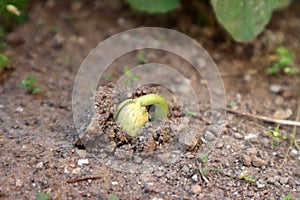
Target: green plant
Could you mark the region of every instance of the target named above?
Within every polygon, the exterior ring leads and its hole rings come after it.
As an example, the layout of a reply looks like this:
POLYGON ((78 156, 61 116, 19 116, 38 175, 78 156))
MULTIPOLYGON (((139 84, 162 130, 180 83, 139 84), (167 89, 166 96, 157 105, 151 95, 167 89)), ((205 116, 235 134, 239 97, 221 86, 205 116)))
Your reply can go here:
POLYGON ((281 135, 280 134, 280 125, 278 125, 272 130, 268 130, 268 134, 275 138, 278 138, 284 140, 288 138, 281 135))
POLYGON ((139 11, 141 11, 151 13, 164 13, 172 10, 179 6, 180 0, 128 0, 128 1, 132 7, 139 11))
POLYGON ((138 61, 141 63, 146 63, 147 61, 146 57, 144 52, 139 52, 137 56, 138 61))
POLYGON ((204 163, 207 163, 209 161, 207 155, 199 155, 200 160, 204 163))
POLYGON ((107 73, 104 75, 104 79, 107 81, 110 81, 112 78, 112 74, 111 73, 107 73))
POLYGON ((50 198, 50 197, 49 193, 41 193, 41 192, 37 194, 35 200, 49 200, 50 198))
POLYGON ((134 81, 136 81, 140 80, 140 77, 137 75, 133 74, 130 70, 131 69, 126 68, 124 69, 124 73, 126 77, 126 79, 124 81, 124 85, 132 85, 130 84, 134 81))
POLYGON ((193 111, 188 111, 188 115, 192 116, 193 117, 197 117, 198 115, 198 113, 193 111))
POLYGON ((284 200, 292 200, 292 198, 293 198, 291 194, 289 194, 282 199, 284 200))
POLYGON ((8 57, 3 54, 0 53, 0 70, 6 67, 7 64, 9 60, 8 57))
MULTIPOLYGON (((246 41, 252 38, 262 32, 270 20, 273 11, 277 9, 282 8, 288 5, 292 0, 210 0, 217 18, 218 20, 231 35, 235 40, 240 41, 246 41)), ((164 13, 172 10, 178 7, 180 2, 179 0, 128 0, 130 5, 137 10, 150 13, 164 13)))
POLYGON ((117 195, 113 194, 109 194, 107 198, 109 200, 119 200, 119 197, 117 195))
POLYGON ((21 81, 20 85, 22 88, 26 88, 28 90, 26 91, 32 94, 36 94, 40 92, 40 87, 36 86, 35 84, 37 80, 37 78, 32 76, 28 76, 26 79, 21 81))
POLYGON ((282 71, 283 72, 286 74, 297 74, 298 72, 298 71, 294 66, 294 64, 293 57, 295 53, 284 47, 277 47, 275 50, 276 57, 276 61, 271 64, 267 69, 267 74, 276 74, 282 71))
POLYGON ((243 176, 243 178, 245 181, 253 183, 256 182, 257 179, 253 177, 251 179, 248 175, 244 175, 246 176, 243 176))
POLYGON ((138 99, 128 99, 119 104, 116 111, 114 115, 114 119, 119 122, 122 128, 131 136, 136 137, 139 131, 142 127, 149 119, 149 114, 146 107, 151 105, 155 105, 155 110, 154 114, 151 119, 154 121, 162 117, 167 117, 169 112, 168 105, 164 98, 158 95, 154 94, 149 94, 136 98, 138 99))

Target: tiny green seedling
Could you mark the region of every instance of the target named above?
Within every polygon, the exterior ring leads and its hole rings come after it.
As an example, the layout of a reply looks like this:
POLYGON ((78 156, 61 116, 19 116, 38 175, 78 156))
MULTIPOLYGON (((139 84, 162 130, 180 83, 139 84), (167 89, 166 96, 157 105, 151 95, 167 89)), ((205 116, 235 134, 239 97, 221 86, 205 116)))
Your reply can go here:
POLYGON ((107 73, 104 75, 104 79, 107 81, 110 81, 112 78, 112 74, 111 73, 107 73))
POLYGON ((139 81, 141 78, 137 75, 133 74, 130 70, 131 69, 125 68, 124 71, 125 76, 126 74, 126 79, 124 81, 124 85, 128 86, 131 85, 132 82, 135 81, 139 81))
POLYGON ((256 182, 257 179, 253 177, 251 179, 248 175, 244 175, 246 176, 243 176, 243 178, 245 181, 253 183, 256 182))
POLYGON ((107 198, 109 200, 119 200, 119 197, 117 195, 113 194, 109 194, 107 198))
POLYGON ((123 130, 127 131, 128 134, 134 137, 137 137, 140 130, 143 126, 149 119, 149 114, 146 107, 149 106, 154 105, 155 109, 154 116, 150 119, 154 121, 160 118, 167 117, 169 112, 168 105, 164 98, 156 94, 150 94, 142 96, 135 99, 128 99, 124 101, 119 104, 115 113, 113 117, 115 120, 119 122, 123 130))
POLYGON ((237 103, 234 101, 230 101, 229 106, 231 108, 233 108, 237 106, 237 103))
POLYGON ((35 200, 49 200, 50 198, 50 197, 49 193, 43 193, 41 192, 37 194, 35 200))
POLYGON ((0 53, 0 70, 5 68, 9 60, 8 57, 3 54, 0 53))
POLYGON ((192 116, 193 117, 197 117, 198 115, 198 113, 193 111, 188 111, 188 115, 192 116))
POLYGON ((272 130, 268 130, 268 134, 275 138, 281 139, 284 140, 288 138, 281 135, 280 134, 280 125, 278 125, 272 130))
POLYGON ((28 76, 26 79, 21 81, 20 85, 22 88, 26 88, 28 90, 26 91, 32 94, 36 94, 40 92, 40 87, 36 86, 35 84, 37 80, 37 78, 32 76, 28 76))
POLYGON ((209 161, 207 155, 199 155, 200 160, 204 163, 207 163, 209 161))
POLYGON ((275 53, 277 58, 276 62, 274 62, 269 66, 267 70, 267 74, 277 74, 280 72, 282 72, 286 74, 297 74, 298 72, 298 70, 294 67, 294 63, 293 58, 295 53, 292 51, 284 47, 279 47, 275 49, 275 53))
POLYGON ((282 199, 284 200, 292 200, 292 198, 293 198, 291 194, 289 194, 282 199))
POLYGON ((139 62, 144 64, 145 62, 146 64, 147 60, 144 52, 139 52, 137 56, 137 58, 139 62))

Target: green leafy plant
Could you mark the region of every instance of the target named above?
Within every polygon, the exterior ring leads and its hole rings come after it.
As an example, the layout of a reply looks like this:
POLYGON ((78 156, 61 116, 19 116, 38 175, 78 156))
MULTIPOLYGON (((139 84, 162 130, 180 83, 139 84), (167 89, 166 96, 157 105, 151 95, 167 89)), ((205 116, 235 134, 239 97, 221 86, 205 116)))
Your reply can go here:
POLYGON ((257 179, 253 177, 251 179, 248 175, 244 175, 246 176, 243 176, 243 178, 245 181, 253 183, 256 182, 257 179))
POLYGON ((40 92, 40 87, 36 86, 35 84, 37 80, 37 78, 32 76, 28 76, 26 79, 21 81, 20 85, 22 88, 26 88, 28 90, 26 91, 32 94, 36 94, 40 92))
POLYGON ((209 161, 207 155, 199 155, 200 160, 204 163, 207 163, 209 161))
POLYGON ((50 198, 50 197, 49 193, 41 193, 41 192, 37 194, 35 200, 49 200, 50 198))
POLYGON ((6 67, 7 64, 9 60, 8 57, 3 54, 0 53, 0 70, 6 67))
POLYGON ((280 125, 278 125, 272 130, 268 130, 268 134, 275 138, 278 138, 284 140, 288 138, 281 135, 280 134, 280 125))
POLYGON ((146 57, 144 52, 139 52, 137 56, 138 61, 141 63, 146 63, 147 61, 146 57))
POLYGON ((119 197, 117 195, 113 194, 109 194, 107 198, 109 200, 119 200, 119 197))
POLYGON ((125 68, 124 71, 125 76, 126 74, 126 79, 124 81, 124 85, 132 85, 130 84, 134 81, 136 81, 140 80, 140 77, 137 75, 133 74, 130 70, 131 69, 125 68))
POLYGON ((131 136, 136 137, 139 131, 143 126, 149 119, 149 114, 146 107, 153 105, 155 106, 155 110, 154 114, 150 120, 156 121, 158 118, 167 117, 169 112, 168 105, 164 98, 158 95, 154 94, 149 94, 136 98, 138 99, 128 99, 119 104, 116 111, 114 115, 114 119, 119 122, 122 128, 131 136))
MULTIPOLYGON (((277 9, 282 8, 288 5, 292 0, 210 0, 218 20, 221 24, 231 35, 235 40, 240 41, 245 41, 249 40, 263 31, 265 27, 270 20, 273 11, 277 9)), ((139 11, 151 13, 164 13, 173 10, 179 6, 179 0, 128 0, 129 4, 134 8, 139 11)))
POLYGON ((197 117, 198 115, 198 113, 193 111, 188 111, 188 115, 192 116, 193 117, 197 117))
POLYGON ((284 200, 292 200, 292 198, 293 198, 291 194, 289 194, 282 199, 284 200))
POLYGON ((282 71, 283 72, 286 74, 297 74, 298 72, 298 71, 294 66, 294 64, 293 57, 295 53, 284 47, 277 47, 275 50, 276 61, 271 64, 268 68, 267 70, 267 74, 276 74, 282 71))
POLYGON ((128 1, 132 7, 139 11, 141 11, 151 13, 164 13, 172 10, 179 6, 180 0, 128 0, 128 1))

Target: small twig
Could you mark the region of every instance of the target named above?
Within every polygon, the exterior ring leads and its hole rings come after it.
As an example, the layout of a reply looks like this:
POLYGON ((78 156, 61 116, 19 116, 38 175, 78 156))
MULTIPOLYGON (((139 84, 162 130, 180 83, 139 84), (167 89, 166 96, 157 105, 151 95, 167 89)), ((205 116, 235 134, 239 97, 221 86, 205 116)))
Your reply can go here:
POLYGON ((87 177, 72 179, 65 182, 68 183, 72 183, 85 181, 90 180, 100 179, 103 177, 101 176, 94 176, 92 177, 87 177))
MULTIPOLYGON (((288 148, 285 154, 284 159, 280 167, 281 168, 285 165, 289 156, 289 155, 290 150, 294 144, 298 149, 299 147, 297 143, 297 140, 295 140, 296 135, 297 131, 297 126, 294 126, 292 132, 292 133, 289 140, 290 140, 290 143, 288 148)), ((296 115, 296 120, 298 121, 300 117, 300 104, 298 104, 298 107, 296 115)))
POLYGON ((251 114, 245 113, 240 112, 229 108, 225 108, 228 112, 241 115, 252 118, 262 120, 266 122, 270 122, 284 125, 296 126, 300 127, 300 123, 299 121, 285 120, 277 119, 264 116, 251 114))

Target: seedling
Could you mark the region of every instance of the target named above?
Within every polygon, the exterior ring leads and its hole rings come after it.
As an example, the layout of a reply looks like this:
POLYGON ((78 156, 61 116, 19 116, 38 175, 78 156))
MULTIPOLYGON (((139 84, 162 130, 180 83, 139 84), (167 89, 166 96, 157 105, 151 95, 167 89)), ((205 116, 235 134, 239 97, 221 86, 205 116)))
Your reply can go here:
POLYGON ((110 81, 112 78, 112 74, 111 73, 107 73, 104 75, 104 79, 107 81, 110 81))
POLYGON ((272 130, 268 130, 268 134, 275 138, 278 138, 284 140, 288 138, 281 135, 280 134, 280 125, 278 125, 272 130))
POLYGON ((32 76, 28 76, 26 79, 21 81, 20 85, 22 88, 26 88, 28 90, 26 91, 32 94, 36 94, 40 92, 40 87, 36 86, 35 84, 37 80, 37 78, 32 76))
POLYGON ((292 200, 292 198, 293 198, 291 194, 289 194, 282 199, 284 200, 292 200))
POLYGON ((204 163, 207 163, 209 161, 207 155, 199 155, 200 160, 204 163))
POLYGON ((145 53, 143 52, 139 52, 137 56, 138 61, 141 63, 143 63, 143 64, 147 62, 147 60, 145 56, 145 53))
POLYGON ((233 108, 237 106, 237 103, 234 101, 230 101, 229 106, 231 108, 233 108))
POLYGON ((253 183, 256 182, 257 179, 253 177, 251 179, 248 175, 244 175, 246 176, 243 176, 243 178, 245 181, 253 183))
POLYGON ((197 117, 198 115, 198 113, 193 111, 189 111, 188 114, 193 117, 197 117))
POLYGON ((50 197, 49 193, 41 193, 41 192, 37 194, 35 200, 49 200, 50 198, 50 197))
POLYGON ((124 80, 124 85, 132 85, 130 84, 134 81, 136 81, 140 80, 140 77, 137 75, 133 74, 130 70, 131 69, 125 68, 124 70, 124 74, 125 74, 127 78, 124 80))
POLYGON ((114 119, 119 122, 122 128, 130 135, 134 137, 138 137, 138 132, 149 119, 149 114, 146 107, 153 105, 155 106, 155 111, 153 116, 151 116, 153 121, 163 117, 167 117, 169 112, 168 105, 163 97, 155 94, 149 94, 140 97, 136 99, 128 99, 119 104, 116 111, 114 115, 114 119))
POLYGON ((280 72, 282 72, 286 74, 297 74, 298 72, 298 71, 294 66, 294 64, 293 57, 295 53, 284 47, 279 47, 275 49, 275 51, 276 61, 271 64, 271 66, 269 66, 267 70, 267 74, 277 74, 280 72))
POLYGON ((112 194, 108 195, 108 198, 106 199, 111 200, 119 200, 119 197, 118 196, 114 194, 112 194))
POLYGON ((5 68, 9 60, 8 57, 3 54, 0 53, 0 70, 5 68))

